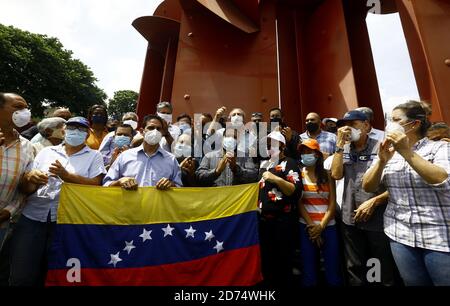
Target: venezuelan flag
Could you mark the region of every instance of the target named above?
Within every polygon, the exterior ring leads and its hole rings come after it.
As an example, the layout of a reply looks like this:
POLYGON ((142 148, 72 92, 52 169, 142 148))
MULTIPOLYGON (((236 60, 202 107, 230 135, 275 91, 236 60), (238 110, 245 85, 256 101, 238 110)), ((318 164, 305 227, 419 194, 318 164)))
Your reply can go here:
POLYGON ((120 188, 111 188, 64 184, 61 191, 56 231, 50 254, 47 286, 67 286, 71 285, 94 286, 240 286, 253 285, 261 281, 260 256, 256 210, 258 195, 258 184, 252 184, 228 187, 206 188, 174 188, 169 191, 159 191, 152 187, 141 188, 137 191, 126 191, 120 188))

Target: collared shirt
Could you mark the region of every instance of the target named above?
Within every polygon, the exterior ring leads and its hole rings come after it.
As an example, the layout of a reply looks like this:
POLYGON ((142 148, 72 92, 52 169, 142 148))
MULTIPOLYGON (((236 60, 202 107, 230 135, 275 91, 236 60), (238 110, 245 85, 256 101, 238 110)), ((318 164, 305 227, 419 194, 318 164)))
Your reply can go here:
POLYGON ((37 142, 32 144, 35 150, 36 154, 40 152, 43 148, 51 146, 53 146, 53 144, 47 139, 43 137, 37 142))
POLYGON ((141 187, 155 186, 161 178, 166 178, 175 183, 178 188, 182 186, 180 167, 174 155, 159 147, 155 153, 150 156, 148 156, 144 149, 143 145, 136 148, 130 149, 120 154, 109 170, 103 181, 103 186, 109 186, 112 182, 124 177, 130 177, 135 178, 140 188, 141 187))
MULTIPOLYGON (((333 155, 336 150, 336 139, 337 139, 335 134, 325 131, 321 130, 321 133, 315 138, 318 142, 320 146, 320 150, 323 152, 331 155, 332 153, 333 155)), ((309 134, 309 132, 304 133, 300 135, 301 140, 306 140, 312 138, 309 134)))
POLYGON ((27 168, 32 164, 34 156, 34 149, 31 143, 17 133, 18 139, 7 146, 4 145, 0 146, 0 210, 5 209, 9 211, 13 218, 19 211, 24 198, 17 190, 21 178, 27 168))
POLYGON ((384 131, 378 129, 372 128, 370 132, 368 134, 369 137, 377 140, 378 141, 382 142, 384 140, 385 136, 385 135, 384 131))
MULTIPOLYGON (((111 160, 112 154, 115 148, 114 142, 115 132, 111 132, 106 135, 101 144, 99 148, 99 150, 103 157, 104 162, 105 166, 109 164, 111 160)), ((137 132, 132 141, 137 139, 142 138, 141 133, 137 132)))
POLYGON ((386 235, 395 241, 409 246, 444 252, 450 252, 450 143, 441 141, 434 142, 425 137, 413 146, 413 151, 426 160, 444 169, 448 174, 448 178, 440 184, 432 185, 425 182, 422 178, 406 161, 401 155, 396 152, 393 157, 387 164, 383 171, 382 182, 389 191, 389 200, 384 217, 384 228, 386 235))
POLYGON ((100 137, 98 137, 93 129, 89 129, 89 136, 86 141, 86 145, 90 147, 91 149, 98 150, 103 140, 109 132, 106 130, 103 131, 100 137))
POLYGON ((364 202, 384 192, 384 188, 380 188, 374 193, 370 193, 365 191, 362 186, 362 179, 367 170, 368 170, 377 156, 380 143, 376 140, 369 137, 366 146, 362 151, 357 152, 353 145, 344 145, 343 162, 344 179, 343 196, 341 209, 342 213, 342 221, 347 225, 356 226, 364 230, 383 232, 383 215, 386 205, 378 206, 369 221, 365 222, 354 223, 354 211, 364 202))
MULTIPOLYGON (((48 173, 49 167, 57 160, 63 165, 68 172, 89 178, 93 178, 106 173, 103 163, 101 155, 98 151, 93 150, 86 146, 78 152, 68 157, 63 143, 61 145, 44 148, 36 157, 32 165, 28 170, 36 169, 48 173)), ((24 207, 23 214, 29 219, 41 222, 47 222, 49 213, 52 222, 56 221, 56 215, 59 199, 59 195, 61 184, 54 188, 56 189, 56 194, 54 199, 44 198, 38 196, 39 189, 28 198, 24 207)))
POLYGON ((258 170, 252 158, 248 157, 236 157, 236 173, 233 173, 228 163, 223 172, 218 176, 215 170, 224 154, 223 150, 216 150, 208 153, 203 157, 199 167, 196 172, 197 181, 203 186, 229 186, 257 182, 258 176, 258 170))

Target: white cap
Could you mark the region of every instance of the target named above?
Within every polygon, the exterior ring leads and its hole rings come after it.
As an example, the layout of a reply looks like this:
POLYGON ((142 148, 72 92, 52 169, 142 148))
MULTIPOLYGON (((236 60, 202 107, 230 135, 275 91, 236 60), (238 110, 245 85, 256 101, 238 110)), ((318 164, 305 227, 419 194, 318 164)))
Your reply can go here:
POLYGON ((281 134, 282 133, 278 131, 274 131, 272 132, 266 137, 269 138, 273 139, 284 144, 286 144, 286 142, 285 137, 281 134))
POLYGON ((325 125, 327 121, 332 121, 336 123, 337 123, 338 119, 336 118, 325 118, 321 121, 323 122, 321 123, 325 125))

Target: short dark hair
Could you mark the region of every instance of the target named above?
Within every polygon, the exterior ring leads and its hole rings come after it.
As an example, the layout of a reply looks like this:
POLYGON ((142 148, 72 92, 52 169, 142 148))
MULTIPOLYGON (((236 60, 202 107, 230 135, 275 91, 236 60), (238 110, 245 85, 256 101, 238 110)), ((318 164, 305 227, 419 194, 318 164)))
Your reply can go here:
POLYGON ((164 127, 163 120, 163 119, 157 115, 153 114, 150 114, 145 116, 142 123, 142 127, 145 128, 148 122, 149 121, 153 119, 160 121, 162 127, 163 125, 164 127))
POLYGON ((440 129, 444 129, 449 130, 450 128, 445 122, 436 122, 432 124, 429 129, 430 131, 440 129))
POLYGON ((177 122, 184 118, 190 119, 189 120, 192 124, 192 120, 191 118, 188 114, 184 113, 182 114, 180 114, 177 118, 177 122))
POLYGON ((90 120, 91 120, 93 112, 96 110, 94 109, 100 108, 104 113, 106 117, 107 115, 107 108, 103 105, 99 104, 95 104, 97 105, 94 105, 89 108, 88 115, 87 119, 90 120))
POLYGON ((212 122, 213 118, 211 114, 209 113, 202 113, 202 116, 206 117, 210 119, 211 119, 212 122))
POLYGON ((116 133, 117 131, 117 129, 120 128, 129 128, 131 130, 131 134, 134 135, 135 132, 132 126, 128 124, 125 124, 121 122, 121 124, 120 122, 116 129, 116 133))
POLYGON ((424 108, 423 104, 421 102, 415 101, 409 101, 407 102, 399 105, 394 108, 394 110, 402 110, 405 114, 408 119, 413 120, 419 120, 421 123, 420 134, 423 138, 427 133, 427 131, 431 125, 429 121, 427 116, 427 112, 424 108))
POLYGON ((273 111, 279 111, 282 117, 283 115, 283 113, 281 109, 277 107, 273 108, 269 110, 269 114, 273 111))

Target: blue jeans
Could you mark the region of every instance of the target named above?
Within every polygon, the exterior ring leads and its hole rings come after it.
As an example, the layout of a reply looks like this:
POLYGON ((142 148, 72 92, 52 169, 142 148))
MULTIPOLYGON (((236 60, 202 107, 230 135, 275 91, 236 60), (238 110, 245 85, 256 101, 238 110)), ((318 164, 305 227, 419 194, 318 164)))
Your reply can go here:
POLYGON ((450 253, 435 251, 419 248, 411 247, 391 240, 390 244, 393 256, 406 286, 450 286, 450 253))
POLYGON ((330 286, 340 286, 343 284, 342 279, 339 254, 338 236, 336 226, 327 226, 322 233, 323 246, 320 249, 310 241, 308 233, 305 224, 300 223, 300 250, 302 266, 302 286, 316 286, 318 282, 318 273, 319 267, 317 262, 318 252, 322 251, 322 256, 324 260, 326 282, 330 286))
POLYGON ((11 247, 10 286, 43 286, 45 282, 45 278, 47 269, 47 263, 48 253, 55 227, 55 222, 40 222, 32 220, 22 215, 16 225, 11 240, 11 247))

